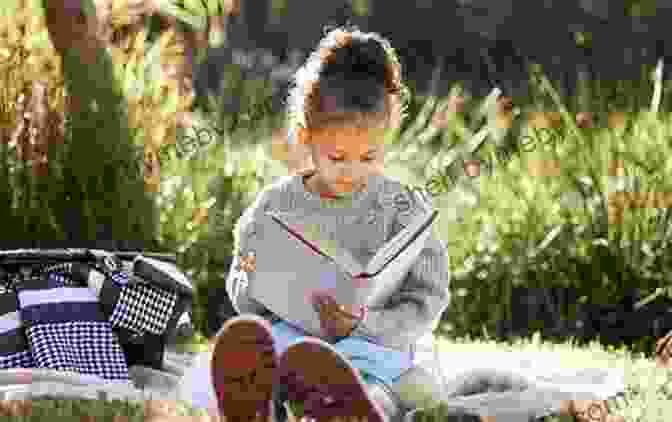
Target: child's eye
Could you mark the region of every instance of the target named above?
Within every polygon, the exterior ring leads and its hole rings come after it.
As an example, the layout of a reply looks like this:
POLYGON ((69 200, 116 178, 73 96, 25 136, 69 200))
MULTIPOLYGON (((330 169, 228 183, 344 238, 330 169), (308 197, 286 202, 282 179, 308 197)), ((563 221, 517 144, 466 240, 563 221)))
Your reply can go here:
MULTIPOLYGON (((339 162, 344 161, 344 157, 336 157, 332 156, 328 158, 332 161, 337 162, 339 162)), ((375 158, 373 157, 367 157, 362 159, 363 162, 370 162, 375 160, 375 158)))

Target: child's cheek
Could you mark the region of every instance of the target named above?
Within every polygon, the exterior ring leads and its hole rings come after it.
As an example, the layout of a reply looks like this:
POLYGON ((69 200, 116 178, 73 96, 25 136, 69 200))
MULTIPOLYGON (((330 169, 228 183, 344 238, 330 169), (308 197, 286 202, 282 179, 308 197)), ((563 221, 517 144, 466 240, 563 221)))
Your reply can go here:
POLYGON ((322 158, 326 158, 330 155, 335 155, 336 153, 336 146, 332 144, 326 143, 325 143, 321 145, 320 144, 319 153, 322 158))

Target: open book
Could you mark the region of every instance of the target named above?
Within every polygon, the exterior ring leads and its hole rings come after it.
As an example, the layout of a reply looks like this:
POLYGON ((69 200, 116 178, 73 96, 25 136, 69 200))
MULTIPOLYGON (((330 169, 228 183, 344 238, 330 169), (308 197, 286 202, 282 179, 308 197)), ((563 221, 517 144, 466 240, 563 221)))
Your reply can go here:
POLYGON ((309 235, 301 221, 302 217, 268 213, 261 217, 259 223, 260 236, 254 247, 256 255, 256 270, 248 276, 249 295, 284 320, 315 335, 320 333, 319 317, 313 307, 311 299, 313 293, 328 291, 340 305, 377 305, 390 293, 399 287, 424 247, 438 213, 435 209, 415 216, 408 225, 382 246, 365 266, 360 264, 346 248, 329 246, 318 237, 309 235))

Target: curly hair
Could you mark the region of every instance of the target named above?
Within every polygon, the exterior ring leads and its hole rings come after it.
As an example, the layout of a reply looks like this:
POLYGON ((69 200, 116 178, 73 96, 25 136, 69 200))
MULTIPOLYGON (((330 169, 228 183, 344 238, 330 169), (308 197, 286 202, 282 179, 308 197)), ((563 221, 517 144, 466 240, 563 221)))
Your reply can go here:
POLYGON ((359 30, 357 26, 347 25, 333 28, 325 28, 325 35, 302 67, 298 69, 293 78, 287 101, 287 114, 290 137, 297 127, 313 129, 336 123, 345 123, 363 125, 385 121, 397 128, 405 118, 408 90, 402 80, 400 60, 389 41, 376 33, 365 33, 359 30))

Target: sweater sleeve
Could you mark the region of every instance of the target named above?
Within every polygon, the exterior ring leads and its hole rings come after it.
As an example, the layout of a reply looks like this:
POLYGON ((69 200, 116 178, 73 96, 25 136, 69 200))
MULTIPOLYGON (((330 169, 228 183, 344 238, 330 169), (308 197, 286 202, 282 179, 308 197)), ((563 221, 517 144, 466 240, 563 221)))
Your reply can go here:
POLYGON ((227 293, 235 310, 240 314, 250 313, 260 315, 266 312, 266 308, 258 302, 249 297, 248 290, 247 274, 239 268, 240 258, 246 255, 254 250, 253 246, 254 242, 257 238, 257 232, 255 228, 255 224, 259 217, 267 208, 269 195, 267 190, 263 190, 258 195, 254 203, 245 210, 237 222, 234 228, 234 250, 232 262, 228 276, 225 284, 227 293))
MULTIPOLYGON (((418 341, 423 335, 432 330, 450 301, 449 286, 450 281, 449 258, 445 244, 432 232, 424 248, 411 268, 400 288, 382 306, 369 309, 364 318, 355 329, 351 335, 363 336, 374 342, 388 347, 403 348, 418 341)), ((431 209, 431 200, 427 195, 406 191, 401 194, 399 201, 395 200, 398 211, 393 221, 391 237, 400 231, 418 211, 431 209)))

